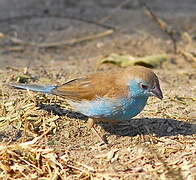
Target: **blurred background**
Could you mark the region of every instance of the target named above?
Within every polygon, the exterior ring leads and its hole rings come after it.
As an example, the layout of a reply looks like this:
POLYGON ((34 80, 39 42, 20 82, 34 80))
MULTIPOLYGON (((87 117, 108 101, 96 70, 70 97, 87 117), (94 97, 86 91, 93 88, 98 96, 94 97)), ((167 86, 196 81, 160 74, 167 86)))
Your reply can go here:
MULTIPOLYGON (((59 63, 65 67, 70 66, 75 62, 77 65, 78 61, 82 60, 81 66, 86 63, 89 59, 97 59, 98 56, 103 56, 112 53, 119 53, 130 54, 134 56, 141 56, 162 53, 176 53, 173 46, 177 46, 181 43, 190 44, 190 39, 195 39, 196 35, 196 29, 195 25, 196 17, 196 2, 193 0, 171 0, 148 0, 144 1, 140 0, 127 0, 123 1, 113 0, 83 0, 79 1, 69 0, 59 0, 55 1, 51 0, 0 0, 0 30, 1 34, 0 45, 0 67, 12 65, 22 67, 39 65, 44 62, 59 61, 66 62, 65 64, 59 63), (166 23, 166 27, 161 27, 159 21, 166 23), (182 33, 189 32, 188 37, 182 33), (152 39, 156 39, 156 42, 152 39)), ((90 63, 91 65, 96 61, 90 61, 90 63)), ((189 51, 193 52, 192 47, 189 51)))

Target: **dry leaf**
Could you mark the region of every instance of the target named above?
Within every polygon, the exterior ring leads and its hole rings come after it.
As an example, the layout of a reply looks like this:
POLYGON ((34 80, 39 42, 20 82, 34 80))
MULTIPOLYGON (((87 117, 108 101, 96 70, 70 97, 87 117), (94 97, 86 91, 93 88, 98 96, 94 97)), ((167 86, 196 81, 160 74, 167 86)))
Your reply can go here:
POLYGON ((140 57, 135 57, 128 55, 124 55, 112 54, 104 58, 99 61, 98 61, 97 65, 97 69, 103 64, 109 63, 117 65, 121 67, 125 67, 129 66, 140 65, 147 67, 151 67, 149 68, 155 67, 159 65, 165 61, 167 60, 167 55, 165 54, 154 55, 150 56, 140 57))

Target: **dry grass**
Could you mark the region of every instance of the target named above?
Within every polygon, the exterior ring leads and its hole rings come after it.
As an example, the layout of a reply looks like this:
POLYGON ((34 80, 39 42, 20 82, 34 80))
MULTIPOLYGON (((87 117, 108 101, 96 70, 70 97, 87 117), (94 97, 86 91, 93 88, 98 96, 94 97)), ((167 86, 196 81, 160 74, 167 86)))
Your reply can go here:
MULTIPOLYGON (((86 128, 85 117, 79 114, 70 111, 70 108, 63 99, 54 96, 10 89, 5 84, 14 81, 24 81, 43 84, 60 84, 65 82, 68 76, 67 70, 72 67, 72 63, 63 61, 55 64, 47 60, 48 56, 40 59, 47 59, 42 67, 27 69, 12 67, 0 71, 0 137, 1 141, 0 148, 0 179, 99 179, 103 180, 116 179, 130 179, 149 180, 153 179, 192 180, 196 180, 196 146, 195 83, 195 72, 194 65, 185 60, 181 56, 170 55, 170 60, 176 61, 176 65, 169 61, 163 64, 161 68, 155 70, 161 80, 161 84, 164 95, 164 100, 150 99, 148 105, 142 113, 136 118, 127 122, 123 122, 113 129, 106 124, 100 124, 99 131, 106 136, 109 142, 108 146, 104 145, 100 146, 98 139, 86 128), (68 68, 62 70, 62 66, 68 68)), ((141 53, 158 48, 157 42, 148 40, 143 43, 141 53)), ((82 64, 83 69, 80 67, 82 74, 97 63, 79 62, 75 62, 73 71, 82 64)), ((140 54, 138 48, 132 50, 140 54)))

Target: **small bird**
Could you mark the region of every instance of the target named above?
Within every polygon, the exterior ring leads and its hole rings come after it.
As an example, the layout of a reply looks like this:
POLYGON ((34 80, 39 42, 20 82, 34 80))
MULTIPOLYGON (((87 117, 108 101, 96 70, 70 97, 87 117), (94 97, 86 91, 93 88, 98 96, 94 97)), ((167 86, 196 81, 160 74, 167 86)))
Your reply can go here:
POLYGON ((31 85, 18 83, 16 84, 9 84, 11 87, 45 93, 61 96, 66 99, 69 104, 77 111, 89 117, 87 123, 87 127, 93 130, 100 139, 105 143, 103 139, 99 134, 95 128, 95 123, 100 121, 113 123, 121 121, 125 121, 135 116, 142 111, 146 104, 149 97, 154 96, 160 99, 164 98, 163 97, 158 78, 154 72, 147 68, 140 66, 135 66, 130 68, 125 69, 113 70, 102 72, 98 72, 81 77, 73 79, 59 86, 51 85, 46 86, 40 85, 31 85))

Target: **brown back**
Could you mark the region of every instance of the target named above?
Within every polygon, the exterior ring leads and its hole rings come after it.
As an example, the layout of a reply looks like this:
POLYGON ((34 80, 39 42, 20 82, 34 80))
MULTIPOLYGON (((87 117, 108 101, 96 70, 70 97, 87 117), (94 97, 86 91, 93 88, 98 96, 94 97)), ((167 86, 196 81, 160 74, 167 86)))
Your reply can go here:
POLYGON ((156 75, 150 70, 146 68, 142 67, 134 67, 130 68, 103 72, 99 72, 92 74, 90 74, 81 78, 77 78, 69 81, 53 90, 53 92, 52 93, 60 96, 64 96, 66 98, 74 100, 92 100, 98 97, 104 97, 108 98, 123 97, 128 95, 128 90, 127 81, 129 80, 136 79, 134 78, 142 79, 152 86, 155 84, 153 83, 158 83, 158 79, 156 75))

